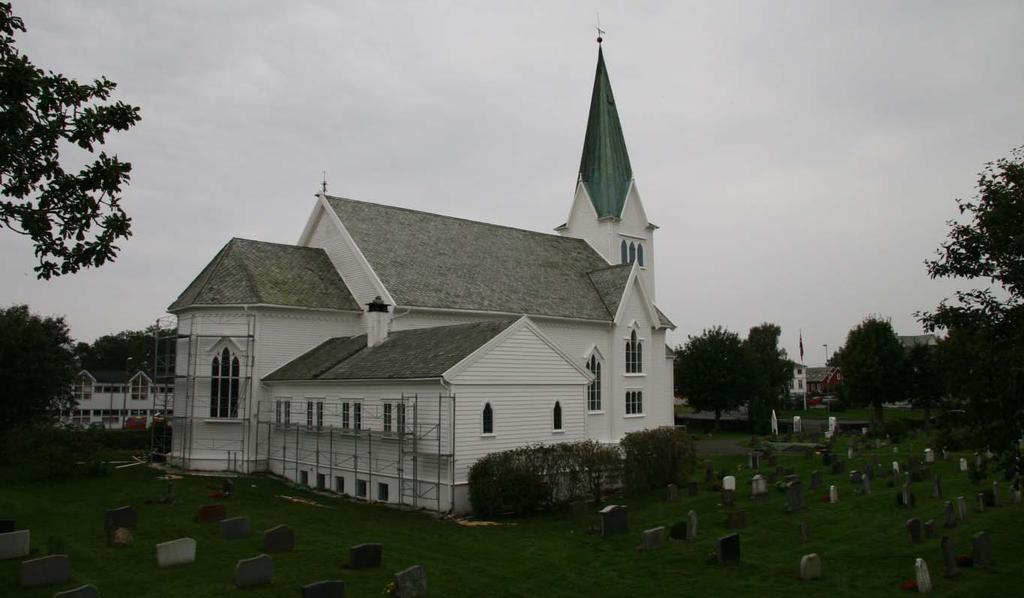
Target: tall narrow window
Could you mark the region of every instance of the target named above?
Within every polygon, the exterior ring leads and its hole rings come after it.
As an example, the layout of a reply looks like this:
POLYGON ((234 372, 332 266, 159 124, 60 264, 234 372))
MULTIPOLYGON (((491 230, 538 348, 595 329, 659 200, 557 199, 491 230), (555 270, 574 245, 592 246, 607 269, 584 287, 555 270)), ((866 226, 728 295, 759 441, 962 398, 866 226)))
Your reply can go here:
POLYGON ((239 373, 240 365, 237 356, 232 355, 228 348, 224 348, 220 355, 214 357, 211 363, 210 414, 214 418, 233 418, 238 416, 239 381, 239 373))
POLYGON ((587 405, 588 411, 600 411, 602 407, 601 402, 601 364, 598 360, 596 354, 592 354, 587 363, 587 368, 593 376, 593 381, 587 386, 587 405))
POLYGON ((354 429, 359 430, 361 429, 361 403, 357 402, 353 404, 353 425, 354 429))
POLYGON ((383 431, 388 432, 392 432, 392 413, 393 405, 390 403, 385 403, 383 406, 383 431))
POLYGON ((400 434, 404 434, 406 431, 406 405, 402 403, 398 405, 397 424, 397 429, 400 434))
POLYGON ((562 409, 560 405, 560 402, 556 401, 553 410, 553 431, 563 431, 562 420, 562 409))
POLYGON ((637 260, 638 264, 642 267, 644 266, 644 250, 642 244, 638 243, 637 246, 637 260))
POLYGON ((306 400, 306 427, 313 427, 314 402, 310 400, 306 400))
POLYGON ((482 413, 482 434, 493 434, 493 411, 490 403, 486 403, 482 413))
POLYGON ((322 428, 324 420, 324 405, 323 401, 318 401, 316 405, 316 424, 317 428, 322 428))
POLYGON ((632 242, 629 245, 629 263, 632 264, 636 259, 636 244, 632 242))
POLYGON ((283 401, 284 421, 285 426, 290 425, 290 416, 291 412, 290 407, 291 403, 290 399, 285 401, 283 401))
POLYGON ((275 422, 278 424, 282 423, 282 401, 278 399, 275 403, 275 422))
POLYGON ((342 428, 346 429, 350 427, 350 403, 344 402, 342 405, 342 428))
POLYGON ((642 391, 637 390, 635 391, 626 391, 626 400, 625 411, 626 415, 638 415, 643 414, 643 408, 642 391))
POLYGON ((643 369, 642 364, 642 342, 638 337, 637 333, 634 329, 630 334, 630 336, 625 345, 625 370, 627 374, 638 373, 642 373, 643 369))
POLYGON ((628 249, 626 241, 622 240, 620 245, 621 255, 621 263, 624 264, 628 263, 628 249))
POLYGON ((149 382, 143 375, 139 374, 131 381, 131 396, 132 400, 147 400, 149 396, 149 382))

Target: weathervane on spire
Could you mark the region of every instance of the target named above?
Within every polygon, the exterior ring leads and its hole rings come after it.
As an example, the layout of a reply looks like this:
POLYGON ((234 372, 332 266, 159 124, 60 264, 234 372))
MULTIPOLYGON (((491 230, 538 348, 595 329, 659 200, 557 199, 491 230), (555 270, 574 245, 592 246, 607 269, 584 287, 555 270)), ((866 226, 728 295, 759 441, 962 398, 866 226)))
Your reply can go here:
POLYGON ((597 12, 597 24, 595 28, 598 34, 597 40, 596 40, 599 45, 603 42, 603 36, 606 32, 600 28, 600 19, 599 12, 597 12))
POLYGON ((322 171, 323 175, 322 184, 322 194, 325 195, 327 194, 327 186, 326 175, 326 171, 322 171))

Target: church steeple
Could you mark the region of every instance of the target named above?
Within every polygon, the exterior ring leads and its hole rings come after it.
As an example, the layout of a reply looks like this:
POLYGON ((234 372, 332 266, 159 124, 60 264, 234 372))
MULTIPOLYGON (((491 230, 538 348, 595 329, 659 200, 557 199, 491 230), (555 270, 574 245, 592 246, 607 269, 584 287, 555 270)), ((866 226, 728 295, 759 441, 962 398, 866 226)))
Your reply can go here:
POLYGON ((600 46, 586 133, 579 173, 579 182, 585 186, 599 218, 620 217, 633 175, 602 51, 600 46))

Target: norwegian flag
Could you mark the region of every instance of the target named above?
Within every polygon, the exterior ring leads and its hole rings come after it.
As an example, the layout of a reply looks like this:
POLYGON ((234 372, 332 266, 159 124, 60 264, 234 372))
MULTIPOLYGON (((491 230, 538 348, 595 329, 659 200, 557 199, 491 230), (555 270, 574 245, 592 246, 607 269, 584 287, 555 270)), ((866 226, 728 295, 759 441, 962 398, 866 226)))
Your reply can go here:
POLYGON ((802 338, 802 331, 800 331, 799 343, 800 361, 803 362, 804 360, 804 350, 802 338))

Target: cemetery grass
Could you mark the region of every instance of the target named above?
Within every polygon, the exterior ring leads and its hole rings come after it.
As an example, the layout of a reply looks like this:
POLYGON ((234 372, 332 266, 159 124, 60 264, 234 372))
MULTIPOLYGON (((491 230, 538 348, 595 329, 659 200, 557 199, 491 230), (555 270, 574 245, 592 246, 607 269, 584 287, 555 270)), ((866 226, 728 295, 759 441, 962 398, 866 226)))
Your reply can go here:
MULTIPOLYGON (((415 513, 309 492, 263 476, 237 478, 235 496, 225 500, 228 516, 250 515, 255 535, 245 540, 221 540, 215 524, 202 525, 191 521, 199 504, 218 502, 208 496, 219 488, 220 478, 189 476, 175 482, 176 505, 147 504, 162 495, 165 482, 155 479, 164 473, 142 465, 113 471, 106 477, 77 477, 47 482, 11 468, 0 469, 0 516, 17 518, 19 528, 31 528, 33 550, 41 557, 52 550, 70 554, 73 580, 64 586, 26 590, 17 586, 18 559, 0 562, 0 596, 51 597, 54 591, 94 582, 105 597, 222 596, 238 592, 231 583, 235 561, 260 554, 260 531, 283 522, 296 530, 295 552, 273 555, 275 569, 273 585, 244 590, 245 596, 296 596, 300 585, 323 579, 344 579, 348 596, 380 596, 393 573, 414 564, 424 564, 432 596, 632 596, 641 595, 764 596, 905 596, 899 584, 912 578, 915 557, 926 559, 937 596, 1019 595, 1019 576, 1024 567, 1024 506, 1009 504, 1004 489, 1002 506, 977 514, 973 497, 978 491, 957 468, 957 454, 938 462, 947 500, 964 494, 972 508, 967 520, 951 530, 942 530, 943 502, 930 497, 930 481, 913 484, 918 506, 909 510, 895 506, 897 489, 887 487, 882 476, 876 477, 871 496, 858 496, 845 474, 832 476, 817 458, 781 455, 778 465, 796 468, 808 489, 811 469, 823 471, 823 488, 805 491, 806 512, 783 514, 785 496, 771 487, 767 500, 751 501, 744 456, 713 458, 717 470, 729 469, 738 479, 737 509, 746 511, 747 526, 741 533, 742 562, 732 568, 706 564, 718 537, 728 533, 718 493, 708 490, 699 471, 700 494, 667 504, 661 491, 611 500, 629 507, 630 534, 606 540, 585 532, 592 519, 557 512, 503 520, 508 526, 471 528, 415 513), (943 579, 939 540, 943 533, 950 536, 958 554, 970 554, 970 534, 986 529, 992 536, 996 564, 987 569, 963 569, 960 580, 943 579), (699 537, 693 542, 671 542, 652 554, 636 552, 641 530, 684 520, 690 508, 699 513, 699 537), (105 508, 134 504, 140 516, 134 544, 126 548, 107 548, 102 523, 105 508), (188 536, 198 540, 196 563, 165 569, 155 567, 155 543, 188 536), (367 541, 384 543, 383 568, 363 572, 343 569, 349 546, 367 541), (903 524, 910 518, 935 519, 940 536, 911 545, 903 524), (821 556, 824 574, 821 580, 803 583, 797 579, 800 556, 814 552, 821 556), (840 502, 834 505, 821 502, 830 482, 840 487, 840 502), (318 501, 322 507, 287 502, 281 494, 318 501), (809 523, 810 540, 801 544, 798 531, 798 521, 809 523)), ((921 455, 922 441, 904 443, 895 457, 889 446, 877 451, 882 472, 893 459, 921 455)), ((847 469, 863 469, 863 455, 858 455, 847 469)))

